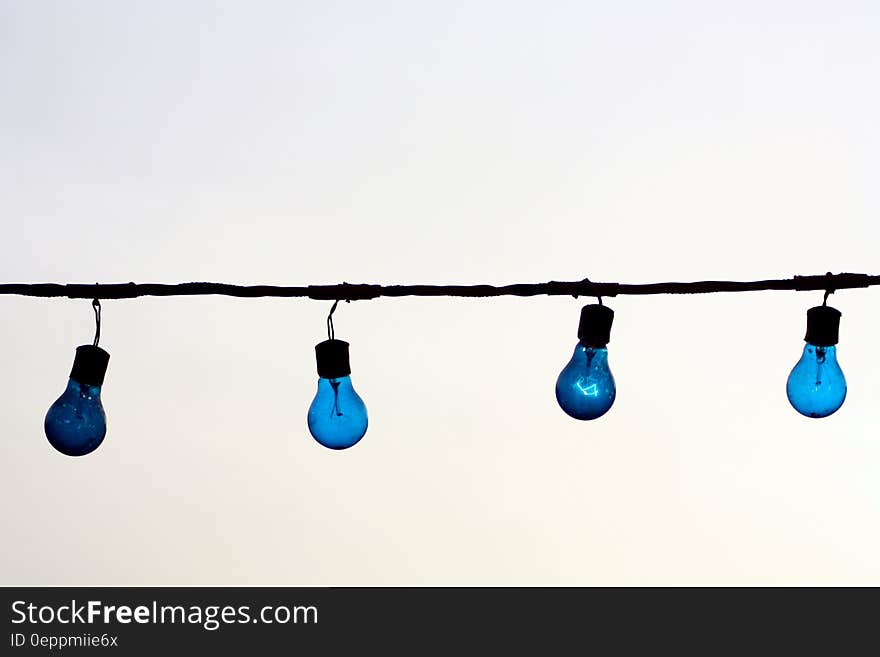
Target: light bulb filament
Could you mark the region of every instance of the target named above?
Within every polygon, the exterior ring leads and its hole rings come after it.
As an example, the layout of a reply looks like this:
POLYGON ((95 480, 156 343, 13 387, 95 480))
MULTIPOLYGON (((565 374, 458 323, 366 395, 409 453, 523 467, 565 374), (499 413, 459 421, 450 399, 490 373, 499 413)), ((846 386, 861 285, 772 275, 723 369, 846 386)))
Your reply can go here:
POLYGON ((594 397, 598 396, 598 385, 595 383, 591 383, 585 386, 586 380, 584 377, 580 377, 575 384, 582 394, 587 396, 594 397))
POLYGON ((825 349, 822 347, 816 347, 816 363, 817 361, 816 380, 815 385, 817 389, 821 387, 822 381, 822 375, 823 365, 825 361, 825 349))
POLYGON ((595 351, 591 348, 588 348, 585 350, 586 354, 586 367, 587 371, 591 367, 592 361, 595 355, 595 351))
POLYGON ((334 414, 337 416, 342 416, 343 414, 339 407, 338 400, 339 402, 339 395, 338 390, 340 383, 337 379, 330 379, 330 384, 333 390, 334 396, 334 401, 332 410, 332 414, 334 414))

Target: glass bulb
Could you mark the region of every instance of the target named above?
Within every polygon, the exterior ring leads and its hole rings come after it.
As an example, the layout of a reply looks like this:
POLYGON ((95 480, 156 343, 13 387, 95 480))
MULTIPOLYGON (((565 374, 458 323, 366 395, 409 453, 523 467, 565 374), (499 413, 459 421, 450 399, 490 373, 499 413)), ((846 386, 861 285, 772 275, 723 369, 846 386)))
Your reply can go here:
POLYGON ((607 412, 613 404, 616 396, 616 388, 614 379, 608 364, 608 353, 606 347, 592 348, 578 343, 571 359, 559 375, 556 384, 556 398, 561 408, 571 417, 581 420, 589 420, 598 418, 607 412))
POLYGON ((71 378, 65 391, 49 409, 44 422, 45 433, 51 445, 60 452, 69 456, 80 456, 93 452, 102 442, 106 433, 106 418, 100 397, 101 387, 79 383, 71 378))
POLYGON ((349 375, 337 378, 319 378, 317 393, 308 410, 308 424, 311 435, 322 445, 332 449, 343 449, 353 446, 365 435, 368 424, 367 410, 364 403, 353 387, 349 375))
POLYGON ((787 380, 786 391, 791 404, 800 414, 813 418, 822 418, 832 414, 841 407, 846 397, 847 387, 844 375, 837 361, 836 346, 818 346, 807 342, 801 358, 792 370, 787 380))

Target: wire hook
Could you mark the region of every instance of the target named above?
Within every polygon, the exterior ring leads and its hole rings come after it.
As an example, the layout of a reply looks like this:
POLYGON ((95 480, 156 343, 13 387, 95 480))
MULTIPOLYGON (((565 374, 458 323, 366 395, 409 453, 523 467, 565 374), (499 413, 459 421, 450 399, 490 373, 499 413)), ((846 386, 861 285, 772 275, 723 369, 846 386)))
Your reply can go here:
POLYGON ((101 332, 101 304, 99 299, 95 298, 92 302, 92 306, 95 314, 96 330, 93 344, 96 348, 99 344, 101 332))
POLYGON ((335 331, 333 321, 333 315, 340 301, 337 299, 333 304, 329 313, 327 317, 328 340, 335 340, 335 331))
MULTIPOLYGON (((600 295, 596 295, 596 297, 600 306, 603 305, 602 297, 600 295)), ((583 283, 592 284, 592 282, 588 279, 590 278, 585 278, 580 282, 583 283)), ((576 300, 578 297, 577 293, 573 295, 573 296, 576 300)))
MULTIPOLYGON (((829 286, 826 287, 823 299, 823 306, 827 306, 827 302, 829 295, 835 292, 836 290, 829 286)), ((826 275, 828 277, 833 277, 832 272, 827 272, 826 275)))

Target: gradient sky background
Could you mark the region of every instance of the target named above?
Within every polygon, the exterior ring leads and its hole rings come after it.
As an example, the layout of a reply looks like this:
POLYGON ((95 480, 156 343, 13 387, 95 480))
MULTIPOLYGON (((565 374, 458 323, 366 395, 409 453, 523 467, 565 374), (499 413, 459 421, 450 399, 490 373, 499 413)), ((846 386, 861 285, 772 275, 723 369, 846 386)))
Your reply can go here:
MULTIPOLYGON (((445 2, 60 2, 0 0, 0 280, 7 282, 170 282, 212 280, 238 283, 497 283, 582 279, 629 282, 715 278, 747 279, 842 271, 879 273, 880 161, 880 6, 875 2, 445 2)), ((623 297, 607 301, 617 312, 609 352, 619 394, 611 413, 590 424, 569 419, 556 405, 553 383, 573 350, 581 299, 391 299, 340 305, 336 335, 352 343, 353 382, 370 410, 370 429, 361 444, 341 454, 322 448, 309 436, 304 417, 316 386, 313 345, 324 338, 328 304, 305 300, 157 299, 105 302, 102 345, 112 354, 103 397, 110 429, 101 449, 78 460, 54 452, 43 435, 43 415, 65 386, 75 347, 93 339, 90 302, 2 297, 1 465, 2 584, 109 585, 212 584, 880 584, 880 372, 878 291, 838 292, 830 301, 843 312, 839 355, 850 389, 842 411, 824 421, 803 419, 785 400, 785 378, 802 351, 806 308, 821 302, 821 293, 772 292, 680 298, 623 297)))

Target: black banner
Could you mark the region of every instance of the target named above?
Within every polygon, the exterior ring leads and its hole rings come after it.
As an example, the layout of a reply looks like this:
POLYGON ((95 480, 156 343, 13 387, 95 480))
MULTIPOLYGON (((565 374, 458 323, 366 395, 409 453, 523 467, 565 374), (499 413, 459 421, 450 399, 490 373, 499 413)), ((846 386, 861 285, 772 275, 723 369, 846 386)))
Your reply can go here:
POLYGON ((439 649, 452 654, 471 654, 475 649, 530 648, 536 655, 575 651, 605 654, 663 648, 693 648, 710 655, 721 648, 789 653, 795 644, 839 654, 848 646, 859 652, 877 643, 874 626, 876 591, 864 589, 611 589, 549 588, 100 588, 2 588, 6 631, 2 654, 89 652, 98 655, 255 654, 272 649, 274 654, 305 650, 307 654, 345 654, 351 650, 400 654, 433 653, 439 649))

